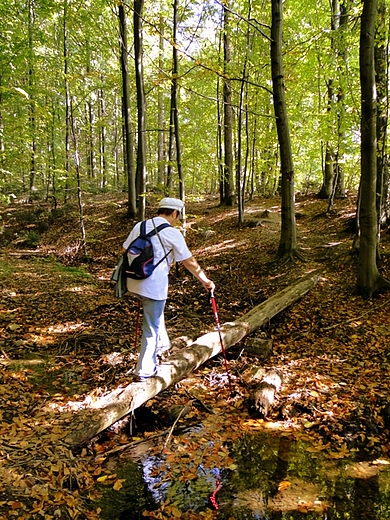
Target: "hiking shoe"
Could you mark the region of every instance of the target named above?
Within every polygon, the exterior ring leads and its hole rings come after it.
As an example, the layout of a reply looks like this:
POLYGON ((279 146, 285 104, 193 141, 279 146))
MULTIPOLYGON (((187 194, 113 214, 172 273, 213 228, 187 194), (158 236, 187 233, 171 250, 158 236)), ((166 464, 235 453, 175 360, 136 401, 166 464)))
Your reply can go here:
POLYGON ((157 375, 157 371, 155 371, 153 375, 149 376, 140 376, 136 374, 135 375, 135 382, 145 382, 151 378, 155 377, 157 375))
POLYGON ((169 356, 169 352, 171 347, 171 345, 167 345, 167 346, 158 347, 157 350, 156 355, 157 353, 157 357, 162 358, 169 356))

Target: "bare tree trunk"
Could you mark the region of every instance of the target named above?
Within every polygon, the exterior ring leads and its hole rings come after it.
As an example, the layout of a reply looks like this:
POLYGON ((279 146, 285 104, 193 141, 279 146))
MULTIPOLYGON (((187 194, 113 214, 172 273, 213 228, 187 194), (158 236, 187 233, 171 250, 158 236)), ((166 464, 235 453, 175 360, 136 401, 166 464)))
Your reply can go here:
MULTIPOLYGON (((96 165, 95 153, 94 144, 94 114, 92 102, 92 96, 89 96, 86 102, 85 109, 87 125, 86 138, 86 148, 87 170, 87 175, 89 179, 94 179, 96 175, 95 169, 96 165)), ((90 43, 87 38, 86 44, 87 52, 87 74, 91 74, 91 65, 90 61, 91 59, 90 43)))
POLYGON ((282 30, 283 26, 282 9, 282 0, 272 0, 271 50, 271 64, 273 87, 274 108, 280 151, 282 181, 281 190, 282 203, 281 220, 281 236, 277 255, 281 258, 292 258, 298 254, 296 231, 295 211, 294 204, 295 197, 294 192, 294 170, 292 156, 290 136, 285 97, 284 73, 282 59, 282 30))
POLYGON ((64 81, 65 103, 65 162, 64 167, 66 180, 65 183, 65 188, 64 203, 68 201, 69 190, 70 158, 70 119, 71 115, 69 90, 68 81, 68 60, 67 37, 67 22, 68 0, 64 0, 63 15, 63 49, 64 71, 64 81))
POLYGON ((226 1, 226 6, 223 7, 224 13, 224 34, 223 38, 224 46, 224 80, 223 84, 224 116, 224 172, 223 187, 224 189, 223 198, 220 203, 227 206, 233 206, 234 167, 233 154, 233 122, 232 99, 232 91, 229 68, 231 60, 230 35, 230 13, 228 7, 228 1, 226 1))
MULTIPOLYGON (((223 110, 221 110, 221 102, 220 98, 221 82, 219 75, 217 78, 216 90, 217 106, 217 146, 218 166, 219 196, 221 205, 224 198, 224 191, 225 187, 224 183, 225 169, 223 163, 223 132, 222 128, 223 124, 223 110)), ((221 54, 221 35, 222 31, 220 31, 219 42, 218 56, 222 55, 221 54)), ((221 25, 222 27, 222 20, 221 25)))
POLYGON ((72 136, 73 138, 74 156, 76 172, 77 186, 77 196, 79 211, 79 216, 80 226, 82 245, 85 257, 89 256, 88 255, 87 250, 87 244, 85 228, 84 222, 84 218, 82 196, 81 178, 80 163, 80 158, 78 148, 78 143, 74 121, 73 109, 71 100, 70 109, 70 115, 72 136))
MULTIPOLYGON (((332 188, 334 176, 334 151, 331 146, 331 145, 328 139, 325 148, 325 162, 323 172, 323 181, 321 189, 318 195, 319 198, 324 199, 330 199, 332 192, 332 188)), ((333 89, 333 79, 329 79, 327 88, 328 98, 328 105, 327 109, 329 116, 332 112, 333 98, 334 94, 333 89)))
MULTIPOLYGON (((160 188, 164 185, 165 177, 165 140, 164 123, 165 119, 164 114, 164 89, 159 85, 158 96, 158 148, 157 153, 158 163, 157 184, 160 188)), ((159 26, 160 31, 159 46, 159 68, 161 72, 163 70, 164 54, 164 20, 161 15, 159 26)))
POLYGON ((134 0, 134 37, 135 59, 135 70, 137 98, 138 130, 137 163, 136 177, 137 195, 137 215, 139 220, 145 219, 145 212, 146 202, 145 198, 146 188, 146 177, 147 173, 146 166, 146 113, 144 87, 143 72, 143 52, 142 29, 142 12, 144 0, 134 0))
POLYGON ((338 7, 339 11, 338 17, 339 21, 336 53, 337 63, 337 73, 339 84, 337 98, 337 149, 335 158, 336 162, 335 166, 336 170, 336 180, 335 198, 345 198, 345 178, 343 166, 343 146, 345 138, 344 124, 345 116, 345 99, 343 79, 345 75, 348 47, 345 41, 345 33, 348 29, 350 0, 341 0, 338 7))
POLYGON ((99 139, 99 154, 100 174, 100 178, 98 182, 100 189, 104 190, 107 186, 107 172, 106 149, 106 134, 105 111, 105 107, 103 93, 103 89, 98 89, 99 115, 100 122, 99 139))
POLYGON ((88 121, 87 144, 87 157, 88 177, 94 180, 95 176, 95 163, 96 165, 95 157, 93 128, 94 126, 94 116, 92 107, 92 103, 89 99, 86 104, 86 116, 88 121))
POLYGON ((123 97, 122 101, 123 107, 124 131, 123 142, 124 140, 124 157, 125 175, 127 179, 128 199, 128 208, 127 213, 128 217, 133 218, 136 214, 136 190, 133 149, 134 148, 132 128, 130 114, 130 98, 129 89, 128 66, 127 26, 126 19, 126 14, 123 2, 120 2, 118 9, 120 40, 121 58, 122 88, 122 93, 123 97))
POLYGON ((178 113, 178 62, 177 39, 177 20, 178 0, 174 0, 174 13, 173 36, 173 62, 172 79, 171 102, 172 119, 174 126, 174 131, 176 147, 176 158, 178 175, 179 185, 179 196, 181 200, 185 201, 185 190, 181 159, 181 152, 180 135, 178 113))
POLYGON ((388 20, 386 14, 386 4, 385 0, 378 0, 378 14, 374 52, 377 90, 378 95, 377 112, 377 204, 378 226, 378 249, 377 254, 380 258, 379 247, 380 227, 386 220, 386 213, 387 197, 385 197, 386 175, 386 164, 387 160, 386 151, 388 116, 388 65, 387 61, 388 51, 388 20))
MULTIPOLYGON (((247 106, 244 107, 245 89, 245 85, 247 78, 247 70, 248 54, 250 51, 250 24, 247 25, 246 44, 246 51, 244 61, 240 91, 237 136, 238 134, 237 157, 237 163, 236 184, 238 211, 238 222, 241 226, 244 222, 245 196, 245 168, 243 173, 242 170, 242 144, 243 122, 243 113, 245 108, 245 119, 247 122, 247 106)), ((248 11, 248 20, 251 16, 252 2, 249 0, 248 11)), ((247 140, 246 151, 248 151, 249 144, 247 140)), ((248 161, 245 161, 245 166, 246 167, 248 161)))
POLYGON ((30 165, 29 186, 29 198, 32 202, 34 192, 36 188, 35 186, 36 174, 36 133, 35 110, 35 78, 34 65, 33 61, 34 57, 33 41, 34 19, 35 19, 34 4, 33 0, 29 0, 28 5, 28 30, 29 52, 29 118, 31 137, 30 165))
POLYGON ((374 40, 377 10, 377 0, 364 0, 361 22, 360 47, 360 72, 361 94, 361 169, 360 192, 361 199, 359 219, 361 231, 358 268, 357 273, 357 291, 365 298, 371 298, 378 289, 390 289, 390 282, 384 279, 379 273, 376 262, 377 246, 377 233, 378 225, 376 208, 377 156, 376 126, 377 122, 377 108, 374 55, 374 40))

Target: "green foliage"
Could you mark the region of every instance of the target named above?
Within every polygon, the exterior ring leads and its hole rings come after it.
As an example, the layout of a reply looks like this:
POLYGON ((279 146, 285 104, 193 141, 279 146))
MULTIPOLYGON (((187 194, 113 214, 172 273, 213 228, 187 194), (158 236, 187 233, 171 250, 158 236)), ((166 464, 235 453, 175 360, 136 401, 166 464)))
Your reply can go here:
MULTIPOLYGON (((98 0, 78 5, 68 2, 66 14, 62 2, 33 2, 33 20, 29 26, 28 4, 18 0, 12 3, 0 0, 0 69, 1 73, 0 102, 2 124, 0 195, 6 202, 11 192, 20 198, 31 198, 32 159, 34 158, 35 194, 40 200, 52 195, 58 199, 75 199, 77 191, 75 158, 80 161, 82 189, 91 193, 105 192, 126 186, 123 163, 120 59, 117 43, 117 15, 115 5, 98 0), (75 132, 70 135, 70 151, 65 150, 66 124, 64 78, 64 26, 67 31, 67 82, 72 104, 72 116, 75 132)), ((324 148, 328 142, 340 154, 348 187, 356 188, 360 149, 359 139, 360 103, 358 55, 360 5, 351 5, 349 23, 341 30, 331 31, 330 2, 309 0, 288 0, 284 5, 284 65, 287 108, 289 116, 297 190, 321 186, 324 148), (335 97, 342 96, 342 103, 328 104, 328 85, 331 80, 335 97)), ((179 53, 179 118, 183 168, 187 193, 219 192, 218 111, 222 110, 223 69, 221 5, 210 0, 180 4, 178 39, 179 53)), ((248 25, 248 2, 236 1, 231 14, 230 35, 232 56, 228 72, 232 85, 232 99, 235 118, 234 145, 237 151, 238 133, 238 110, 245 59, 247 68, 244 86, 245 100, 242 134, 242 158, 247 157, 247 189, 262 195, 274 194, 279 175, 278 148, 272 104, 269 46, 270 7, 254 3, 248 25)), ((164 0, 148 6, 144 14, 144 49, 145 89, 147 105, 148 190, 165 191, 164 179, 159 179, 157 151, 159 131, 163 131, 165 151, 164 166, 167 170, 167 157, 172 60, 172 4, 164 0), (159 117, 161 98, 164 111, 162 129, 159 117), (159 50, 161 33, 164 47, 159 50)), ((135 74, 130 68, 131 116, 134 132, 136 125, 135 74)), ((132 44, 132 10, 127 7, 129 48, 132 44)), ((177 191, 177 173, 174 165, 173 190, 177 191)))
POLYGON ((37 247, 39 240, 39 235, 33 230, 27 230, 24 234, 25 238, 24 239, 24 243, 27 247, 31 247, 33 248, 37 247))
POLYGON ((5 281, 9 279, 12 275, 14 271, 14 268, 9 261, 7 261, 2 258, 0 258, 0 283, 5 281))
POLYGON ((50 258, 49 262, 52 268, 55 273, 59 273, 60 275, 74 279, 88 279, 89 281, 93 281, 93 277, 82 267, 77 267, 67 266, 62 264, 50 258))

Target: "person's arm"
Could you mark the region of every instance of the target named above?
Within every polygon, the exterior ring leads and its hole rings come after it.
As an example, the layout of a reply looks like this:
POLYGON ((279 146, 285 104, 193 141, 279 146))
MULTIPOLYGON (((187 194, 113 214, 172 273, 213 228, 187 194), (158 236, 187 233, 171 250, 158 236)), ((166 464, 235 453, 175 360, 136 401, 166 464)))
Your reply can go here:
POLYGON ((201 268, 198 263, 192 255, 191 257, 185 260, 181 261, 184 266, 197 280, 199 280, 207 291, 215 291, 215 284, 209 279, 201 268))

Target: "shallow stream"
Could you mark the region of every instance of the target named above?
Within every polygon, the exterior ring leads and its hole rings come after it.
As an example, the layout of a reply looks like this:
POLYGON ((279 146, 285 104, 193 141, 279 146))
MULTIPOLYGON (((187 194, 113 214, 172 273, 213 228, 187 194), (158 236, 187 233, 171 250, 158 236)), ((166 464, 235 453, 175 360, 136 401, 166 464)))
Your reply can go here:
MULTIPOLYGON (((336 454, 326 450, 318 451, 311 443, 294 441, 280 433, 268 432, 243 433, 229 448, 229 457, 235 461, 228 467, 205 467, 196 461, 190 447, 186 452, 189 464, 196 470, 191 479, 186 479, 180 468, 172 467, 173 478, 166 480, 163 469, 160 473, 157 469, 166 463, 164 452, 160 456, 152 455, 152 441, 141 442, 125 452, 120 457, 109 459, 108 470, 124 481, 119 492, 108 486, 101 485, 102 499, 93 506, 101 508, 100 520, 135 520, 148 518, 147 511, 157 511, 165 503, 170 502, 161 518, 202 518, 202 513, 214 511, 213 515, 206 517, 224 520, 304 520, 390 520, 390 460, 366 460, 358 452, 341 458, 336 454)), ((31 364, 32 379, 39 377, 44 378, 47 388, 60 377, 70 387, 75 378, 73 372, 49 373, 42 364, 31 364)), ((203 431, 205 451, 213 444, 212 437, 203 431)), ((200 424, 197 430, 203 430, 200 424)), ((177 438, 180 444, 180 434, 177 438)))
MULTIPOLYGON (((153 470, 163 462, 161 458, 148 456, 148 448, 144 446, 145 453, 129 453, 128 457, 140 457, 138 464, 129 458, 116 465, 115 470, 119 478, 127 479, 118 493, 110 488, 103 488, 103 498, 100 504, 102 520, 132 520, 144 518, 143 512, 158 509, 163 502, 170 499, 170 506, 181 512, 180 517, 186 518, 186 511, 191 511, 201 518, 201 513, 211 509, 215 510, 213 517, 223 520, 241 520, 248 519, 271 520, 315 519, 332 520, 390 520, 390 466, 386 460, 367 461, 359 460, 356 453, 355 458, 331 459, 325 452, 313 453, 309 444, 293 441, 286 437, 263 433, 258 433, 244 436, 229 450, 235 460, 236 468, 227 470, 222 468, 205 469, 200 465, 197 470, 197 478, 186 482, 178 479, 166 482, 153 470), (210 499, 214 495, 215 501, 214 507, 210 499)), ((160 518, 179 518, 167 515, 160 518)))

